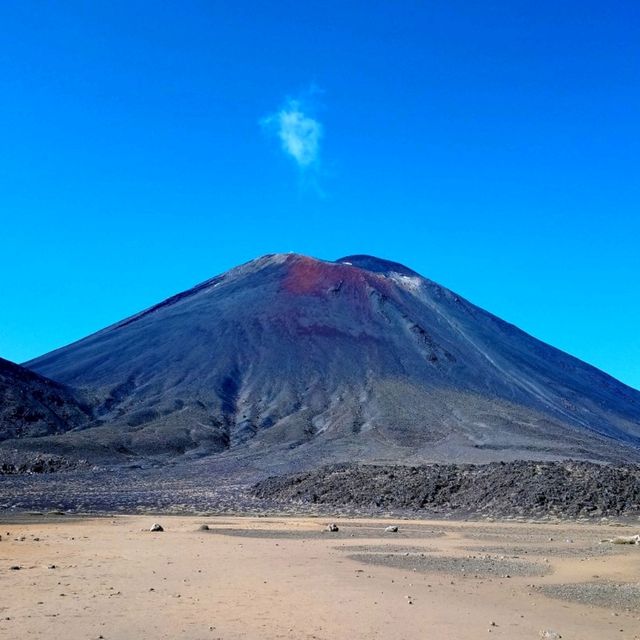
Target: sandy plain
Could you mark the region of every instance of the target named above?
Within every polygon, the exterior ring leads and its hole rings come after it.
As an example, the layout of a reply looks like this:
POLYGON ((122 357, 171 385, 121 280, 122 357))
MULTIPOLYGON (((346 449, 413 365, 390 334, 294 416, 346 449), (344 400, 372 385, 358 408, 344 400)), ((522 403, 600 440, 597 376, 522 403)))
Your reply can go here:
POLYGON ((599 544, 603 538, 636 533, 636 527, 594 523, 468 522, 409 520, 336 519, 338 533, 323 531, 330 518, 131 516, 80 518, 65 516, 0 516, 0 639, 124 640, 147 639, 231 640, 242 638, 449 640, 555 638, 566 640, 638 640, 640 636, 640 546, 599 544), (165 532, 150 533, 153 522, 161 523, 165 532), (383 531, 390 523, 400 526, 397 534, 383 531))

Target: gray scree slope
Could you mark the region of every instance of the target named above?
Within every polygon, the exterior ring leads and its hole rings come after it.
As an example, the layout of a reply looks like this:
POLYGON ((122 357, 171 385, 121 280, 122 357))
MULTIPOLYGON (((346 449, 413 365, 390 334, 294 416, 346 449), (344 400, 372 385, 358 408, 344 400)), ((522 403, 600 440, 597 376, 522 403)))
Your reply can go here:
POLYGON ((261 466, 281 471, 344 460, 415 463, 429 461, 484 462, 496 460, 574 458, 635 462, 640 456, 640 393, 581 361, 543 343, 402 265, 368 256, 351 256, 332 263, 290 253, 260 257, 75 343, 26 363, 28 368, 93 397, 94 421, 63 434, 22 440, 22 448, 107 457, 199 457, 211 454, 262 461, 261 466))

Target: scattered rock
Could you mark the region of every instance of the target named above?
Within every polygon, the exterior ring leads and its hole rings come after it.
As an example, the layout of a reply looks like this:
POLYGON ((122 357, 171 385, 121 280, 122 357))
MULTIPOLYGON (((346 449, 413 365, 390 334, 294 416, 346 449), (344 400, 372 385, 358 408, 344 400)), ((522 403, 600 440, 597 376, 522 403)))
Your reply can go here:
POLYGON ((539 636, 540 638, 546 640, 559 640, 563 637, 557 632, 552 630, 541 630, 539 636))

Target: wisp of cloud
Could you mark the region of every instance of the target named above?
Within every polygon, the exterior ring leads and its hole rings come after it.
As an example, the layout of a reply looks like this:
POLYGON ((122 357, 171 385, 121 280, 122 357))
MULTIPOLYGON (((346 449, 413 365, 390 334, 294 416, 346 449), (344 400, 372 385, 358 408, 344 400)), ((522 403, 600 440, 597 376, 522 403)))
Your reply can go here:
POLYGON ((304 112, 301 102, 295 99, 289 99, 278 112, 263 119, 260 123, 269 130, 274 132, 280 140, 283 151, 293 159, 302 170, 318 165, 320 141, 323 135, 323 128, 320 122, 304 112))

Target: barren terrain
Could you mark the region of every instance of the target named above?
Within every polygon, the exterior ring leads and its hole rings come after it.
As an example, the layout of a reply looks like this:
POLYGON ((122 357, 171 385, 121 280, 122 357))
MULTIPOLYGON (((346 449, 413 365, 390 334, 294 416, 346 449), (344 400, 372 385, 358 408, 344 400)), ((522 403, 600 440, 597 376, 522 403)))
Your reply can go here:
POLYGON ((600 539, 635 534, 640 527, 611 521, 593 523, 517 521, 483 522, 370 519, 335 519, 340 531, 326 532, 327 517, 241 517, 126 516, 90 518, 50 514, 4 515, 0 521, 0 582, 0 639, 45 638, 124 640, 134 638, 236 639, 241 638, 374 638, 453 640, 487 638, 519 639, 562 636, 563 640, 640 639, 640 546, 601 544, 600 539), (163 525, 164 532, 149 532, 154 521, 163 525), (399 525, 398 533, 384 532, 389 524, 399 525))

